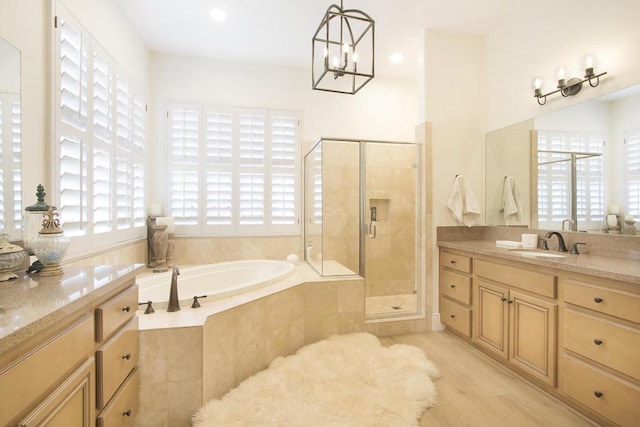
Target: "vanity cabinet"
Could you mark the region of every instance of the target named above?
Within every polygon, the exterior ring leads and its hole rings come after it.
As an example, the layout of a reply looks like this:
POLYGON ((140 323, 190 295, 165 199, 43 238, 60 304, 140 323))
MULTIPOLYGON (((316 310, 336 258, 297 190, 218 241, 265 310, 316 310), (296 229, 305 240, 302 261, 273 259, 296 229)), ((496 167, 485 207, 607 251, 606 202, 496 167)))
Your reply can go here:
MULTIPOLYGON (((132 426, 138 410, 138 369, 139 351, 136 313, 138 292, 132 267, 111 283, 100 276, 97 294, 71 308, 63 307, 44 328, 0 354, 0 426, 37 426, 42 425, 72 427, 132 426)), ((63 283, 59 280, 51 283, 41 282, 42 292, 60 292, 63 283)), ((79 281, 78 286, 85 290, 91 286, 79 281)), ((77 282, 69 282, 70 289, 77 282)), ((42 319, 35 318, 36 325, 42 319)), ((84 278, 84 274, 74 276, 84 278)))
POLYGON ((456 331, 466 337, 471 338, 472 330, 472 283, 471 270, 472 266, 470 257, 448 252, 441 252, 440 257, 440 295, 442 296, 440 303, 441 320, 448 327, 456 331))
POLYGON ((555 276, 545 275, 511 266, 479 260, 475 262, 476 276, 474 290, 475 305, 474 309, 476 326, 474 340, 477 345, 496 355, 523 372, 551 386, 556 384, 556 327, 558 306, 553 298, 545 299, 541 296, 531 295, 538 292, 551 296, 555 295, 555 276), (534 290, 529 289, 528 283, 535 283, 534 290))
POLYGON ((440 303, 442 320, 447 329, 590 418, 605 426, 637 426, 640 419, 640 285, 574 272, 569 268, 553 268, 528 262, 440 247, 440 303), (468 322, 461 313, 472 314, 468 322), (469 285, 472 293, 466 293, 469 285))
POLYGON ((138 291, 137 286, 133 286, 96 308, 96 341, 99 346, 96 352, 97 390, 96 409, 101 410, 97 420, 97 427, 133 425, 133 421, 138 411, 138 383, 137 368, 139 357, 139 348, 137 319, 135 315, 137 307, 138 291), (111 401, 115 402, 109 405, 111 401))
POLYGON ((562 391, 569 397, 596 414, 619 425, 637 425, 640 415, 640 337, 640 294, 632 287, 620 282, 607 282, 595 283, 587 277, 581 277, 564 280, 563 343, 564 350, 562 356, 563 370, 562 391))

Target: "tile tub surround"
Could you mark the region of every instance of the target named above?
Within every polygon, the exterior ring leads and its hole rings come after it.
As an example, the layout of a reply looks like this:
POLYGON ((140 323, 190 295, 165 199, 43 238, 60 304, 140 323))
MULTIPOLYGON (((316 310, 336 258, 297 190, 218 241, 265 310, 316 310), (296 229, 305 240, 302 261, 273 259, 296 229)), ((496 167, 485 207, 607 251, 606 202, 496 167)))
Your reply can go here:
MULTIPOLYGON (((640 265, 635 257, 640 247, 640 241, 637 237, 619 236, 609 237, 611 241, 598 236, 594 239, 583 233, 562 232, 568 248, 576 241, 587 242, 587 246, 580 247, 580 255, 565 254, 564 258, 534 258, 521 256, 509 249, 496 246, 495 240, 516 240, 525 229, 515 230, 511 228, 504 230, 487 230, 497 227, 473 227, 466 232, 458 227, 452 227, 457 230, 442 230, 450 227, 438 227, 438 246, 518 261, 524 263, 536 265, 631 283, 640 284, 640 265), (594 246, 589 252, 585 249, 594 246), (604 247, 596 248, 599 244, 604 247)), ((550 252, 555 253, 554 246, 558 244, 554 241, 550 245, 550 252)), ((544 236, 545 232, 539 232, 538 235, 544 236)))
POLYGON ((294 276, 245 294, 205 303, 197 311, 184 306, 177 314, 159 310, 148 316, 139 311, 141 357, 140 414, 135 423, 140 426, 189 426, 191 414, 209 399, 218 398, 247 378, 265 368, 275 357, 288 355, 304 345, 318 341, 336 333, 364 331, 364 281, 360 278, 322 278, 305 263, 298 263, 294 276))

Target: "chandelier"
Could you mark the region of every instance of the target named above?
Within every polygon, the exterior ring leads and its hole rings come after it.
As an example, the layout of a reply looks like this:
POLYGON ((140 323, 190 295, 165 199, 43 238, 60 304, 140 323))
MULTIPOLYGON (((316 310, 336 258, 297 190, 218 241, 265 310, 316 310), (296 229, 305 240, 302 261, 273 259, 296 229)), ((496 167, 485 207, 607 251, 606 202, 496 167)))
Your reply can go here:
POLYGON ((313 38, 312 49, 312 89, 338 93, 354 94, 374 78, 374 32, 375 22, 370 16, 360 10, 343 8, 342 0, 339 6, 332 4, 327 10, 313 38))

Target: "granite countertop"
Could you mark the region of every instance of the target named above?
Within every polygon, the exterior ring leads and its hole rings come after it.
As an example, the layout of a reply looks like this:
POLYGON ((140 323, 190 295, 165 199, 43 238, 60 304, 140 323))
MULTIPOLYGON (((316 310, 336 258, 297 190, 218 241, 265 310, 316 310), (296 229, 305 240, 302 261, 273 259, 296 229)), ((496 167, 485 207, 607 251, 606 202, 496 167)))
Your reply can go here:
POLYGON ((17 279, 0 283, 0 354, 58 322, 76 311, 91 305, 97 300, 132 278, 144 268, 142 264, 130 265, 73 266, 63 267, 65 273, 59 276, 45 277, 23 274, 17 279))
MULTIPOLYGON (((524 256, 516 252, 522 248, 498 247, 495 240, 460 240, 458 241, 438 241, 438 247, 460 250, 476 254, 490 256, 508 260, 513 260, 528 264, 553 268, 560 270, 584 274, 636 284, 640 284, 640 262, 636 260, 597 255, 585 254, 574 255, 569 253, 562 253, 566 257, 560 258, 549 258, 524 256)), ((558 254, 552 250, 548 253, 558 254)))

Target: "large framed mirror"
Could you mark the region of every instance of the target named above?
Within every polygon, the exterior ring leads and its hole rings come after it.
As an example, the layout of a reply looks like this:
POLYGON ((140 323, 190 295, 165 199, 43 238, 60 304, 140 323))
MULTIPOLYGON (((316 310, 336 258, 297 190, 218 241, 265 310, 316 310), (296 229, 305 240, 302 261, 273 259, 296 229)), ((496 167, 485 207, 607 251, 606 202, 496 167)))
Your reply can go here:
POLYGON ((486 221, 488 225, 522 225, 537 229, 564 230, 637 235, 635 221, 640 221, 640 89, 639 85, 487 133, 485 142, 486 200, 486 221), (505 185, 507 178, 517 183, 520 217, 508 216, 505 210, 505 202, 513 188, 505 185))
POLYGON ((22 201, 22 188, 21 153, 22 149, 21 106, 21 51, 4 39, 0 38, 0 181, 0 232, 8 234, 11 240, 21 239, 22 201))

